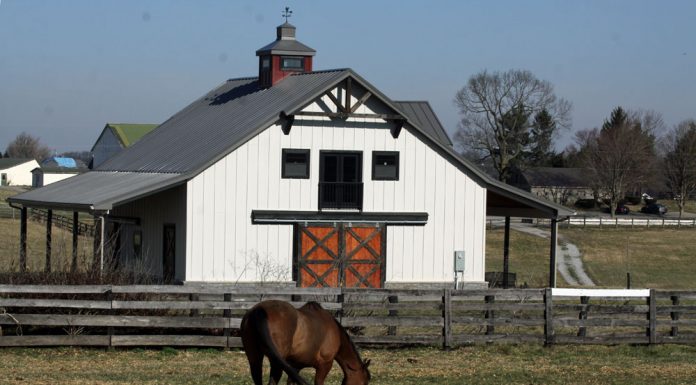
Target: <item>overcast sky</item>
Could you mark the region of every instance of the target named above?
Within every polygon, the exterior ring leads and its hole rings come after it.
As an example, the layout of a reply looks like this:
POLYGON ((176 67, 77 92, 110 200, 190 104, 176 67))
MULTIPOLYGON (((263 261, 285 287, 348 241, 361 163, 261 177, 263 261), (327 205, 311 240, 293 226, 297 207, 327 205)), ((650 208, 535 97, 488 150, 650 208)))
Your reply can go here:
POLYGON ((22 130, 38 137, 57 152, 89 150, 106 122, 159 123, 226 79, 256 75, 258 62, 254 51, 275 39, 275 27, 285 20, 280 16, 286 3, 294 10, 290 22, 297 26, 297 39, 317 50, 314 69, 352 68, 394 100, 429 100, 450 134, 455 131, 459 118, 452 98, 472 74, 485 70, 527 69, 555 86, 556 94, 573 102, 573 128, 560 139, 558 147, 564 147, 575 130, 599 126, 615 106, 659 111, 669 126, 696 115, 696 1, 360 1, 337 2, 321 1, 76 1, 0 0, 0 150, 22 130))

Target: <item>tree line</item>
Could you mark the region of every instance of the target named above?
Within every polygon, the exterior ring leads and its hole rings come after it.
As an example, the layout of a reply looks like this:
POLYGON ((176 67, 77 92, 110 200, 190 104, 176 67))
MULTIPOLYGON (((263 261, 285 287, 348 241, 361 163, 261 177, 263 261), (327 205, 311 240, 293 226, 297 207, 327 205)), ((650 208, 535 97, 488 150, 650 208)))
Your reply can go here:
POLYGON ((578 167, 587 170, 589 187, 595 192, 595 197, 609 202, 611 215, 627 194, 639 192, 645 185, 663 182, 674 197, 682 215, 685 202, 696 190, 696 121, 692 119, 681 122, 670 129, 666 128, 661 115, 654 111, 629 111, 619 106, 615 107, 601 126, 579 130, 575 134, 574 143, 561 152, 554 151, 554 142, 560 131, 570 127, 571 102, 557 96, 550 82, 538 79, 531 72, 523 70, 511 70, 504 72, 481 72, 472 76, 455 96, 454 101, 459 110, 461 118, 455 137, 455 144, 463 155, 496 176, 502 181, 509 183, 514 170, 523 170, 533 167, 578 167))
POLYGON ((52 150, 46 145, 41 142, 40 138, 24 132, 22 132, 12 141, 6 146, 4 153, 0 152, 0 157, 9 158, 30 159, 34 159, 40 162, 52 156, 53 155, 72 158, 80 160, 85 164, 89 164, 91 159, 91 155, 89 151, 76 151, 64 152, 59 154, 52 150))

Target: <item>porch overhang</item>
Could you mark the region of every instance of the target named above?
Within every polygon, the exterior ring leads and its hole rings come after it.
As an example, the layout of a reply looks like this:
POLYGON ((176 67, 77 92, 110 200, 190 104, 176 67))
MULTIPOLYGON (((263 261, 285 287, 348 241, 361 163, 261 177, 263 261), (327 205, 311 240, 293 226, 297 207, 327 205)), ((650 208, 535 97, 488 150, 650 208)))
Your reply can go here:
POLYGON ((380 212, 324 211, 296 211, 274 210, 252 210, 251 215, 252 224, 292 224, 297 223, 320 224, 350 223, 371 224, 378 224, 407 226, 422 226, 428 223, 428 213, 422 212, 380 212))
POLYGON ((512 186, 498 182, 494 182, 487 186, 486 214, 489 216, 538 218, 561 219, 567 217, 576 215, 576 212, 562 205, 554 203, 512 186))
POLYGON ((118 205, 173 187, 186 181, 188 177, 184 174, 164 173, 112 172, 92 171, 53 183, 43 187, 10 197, 6 200, 11 204, 26 207, 69 210, 94 213, 107 211, 118 205))

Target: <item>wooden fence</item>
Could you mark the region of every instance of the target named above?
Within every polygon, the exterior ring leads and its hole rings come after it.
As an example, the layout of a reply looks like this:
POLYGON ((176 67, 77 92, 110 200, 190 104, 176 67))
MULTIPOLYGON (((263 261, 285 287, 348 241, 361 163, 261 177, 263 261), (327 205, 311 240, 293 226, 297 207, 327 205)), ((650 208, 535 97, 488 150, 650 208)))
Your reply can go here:
POLYGON ((228 348, 241 346, 238 329, 244 312, 260 300, 274 298, 286 300, 299 307, 308 300, 315 300, 334 313, 358 344, 395 346, 430 345, 446 348, 479 343, 514 343, 527 342, 549 344, 585 343, 600 344, 629 343, 633 344, 696 343, 696 292, 642 290, 618 291, 550 289, 426 290, 309 289, 260 286, 254 287, 213 285, 179 286, 26 286, 0 285, 0 346, 51 346, 74 345, 117 347, 122 346, 188 346, 228 348))
MULTIPOLYGON (((53 212, 52 215, 52 225, 70 232, 73 232, 73 222, 72 218, 60 215, 53 212)), ((40 223, 46 223, 48 215, 48 211, 43 209, 31 208, 29 211, 29 218, 40 223)), ((95 225, 79 221, 77 224, 78 228, 78 234, 80 235, 94 237, 95 235, 95 225)))

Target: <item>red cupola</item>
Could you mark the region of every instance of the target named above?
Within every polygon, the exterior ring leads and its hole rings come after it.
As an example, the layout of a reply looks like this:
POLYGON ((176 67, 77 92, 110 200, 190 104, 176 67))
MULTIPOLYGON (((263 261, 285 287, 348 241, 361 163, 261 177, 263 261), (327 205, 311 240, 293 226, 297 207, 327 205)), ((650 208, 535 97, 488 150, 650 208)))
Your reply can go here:
POLYGON ((271 87, 284 78, 292 73, 312 71, 312 58, 317 51, 297 41, 295 37, 296 28, 287 22, 277 27, 277 39, 273 42, 256 51, 256 54, 259 58, 259 83, 263 88, 271 87))

